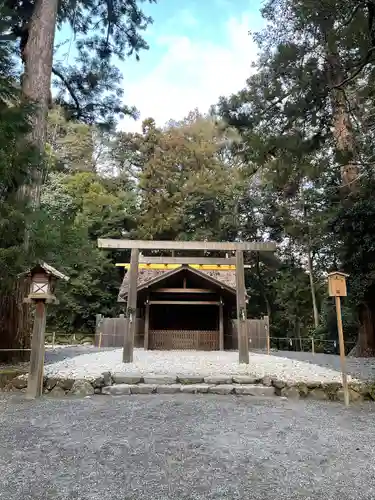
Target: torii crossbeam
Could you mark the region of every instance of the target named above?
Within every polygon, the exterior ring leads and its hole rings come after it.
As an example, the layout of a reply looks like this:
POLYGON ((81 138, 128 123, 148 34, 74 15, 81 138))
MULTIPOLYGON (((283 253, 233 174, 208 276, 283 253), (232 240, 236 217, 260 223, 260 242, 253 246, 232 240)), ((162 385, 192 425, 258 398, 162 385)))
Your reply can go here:
MULTIPOLYGON (((124 339, 123 362, 128 363, 133 361, 134 340, 136 324, 137 290, 137 284, 140 250, 199 251, 214 251, 235 252, 237 313, 239 345, 239 363, 249 364, 249 347, 247 331, 246 293, 245 284, 243 251, 268 251, 275 252, 276 244, 272 242, 217 242, 195 241, 165 241, 143 240, 109 239, 98 239, 98 247, 103 249, 122 250, 131 249, 131 257, 129 273, 129 288, 126 315, 128 319, 127 328, 124 339)), ((233 256, 227 262, 233 264, 233 256)), ((200 264, 206 258, 200 258, 200 264)), ((210 264, 209 256, 206 264, 210 264)))

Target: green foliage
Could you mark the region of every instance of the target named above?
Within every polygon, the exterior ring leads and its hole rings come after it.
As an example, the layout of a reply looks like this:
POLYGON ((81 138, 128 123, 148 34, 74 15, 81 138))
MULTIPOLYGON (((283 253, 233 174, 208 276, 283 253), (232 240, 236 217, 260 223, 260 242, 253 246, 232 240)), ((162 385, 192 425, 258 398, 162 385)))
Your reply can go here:
POLYGON ((357 307, 363 304, 374 305, 375 277, 375 203, 373 199, 373 191, 375 187, 375 183, 373 178, 366 177, 362 182, 362 187, 353 204, 342 206, 335 219, 332 220, 331 228, 337 238, 341 240, 344 244, 339 248, 340 252, 339 256, 343 266, 349 274, 349 296, 352 304, 357 307))
MULTIPOLYGON (((70 26, 72 33, 70 39, 62 44, 72 56, 69 63, 62 48, 56 52, 53 65, 54 85, 58 91, 56 97, 57 103, 63 107, 68 118, 77 120, 90 124, 96 124, 107 129, 113 127, 119 115, 128 114, 135 116, 136 109, 123 104, 122 75, 114 62, 133 55, 138 59, 141 50, 147 50, 148 46, 141 34, 153 20, 141 11, 138 0, 62 0, 59 5, 58 18, 59 29, 70 26), (59 58, 59 52, 64 55, 59 58)), ((36 3, 35 0, 6 0, 3 21, 0 25, 0 33, 4 38, 19 41, 22 53, 28 38, 28 25, 36 3)), ((156 0, 147 0, 151 3, 156 0)))
POLYGON ((94 162, 95 150, 96 128, 79 122, 66 120, 63 111, 60 107, 56 106, 50 111, 48 118, 47 141, 47 148, 53 167, 58 169, 67 171, 80 170, 89 171, 95 170, 95 160, 94 162))
POLYGON ((279 243, 277 256, 247 255, 246 281, 249 297, 249 313, 253 318, 269 314, 273 336, 305 339, 313 335, 317 341, 336 340, 334 309, 326 291, 326 271, 341 267, 350 273, 349 296, 343 304, 344 324, 347 336, 354 340, 363 308, 375 314, 375 239, 373 191, 374 138, 374 9, 371 2, 327 0, 268 0, 262 11, 267 28, 254 36, 261 49, 255 72, 249 78, 244 89, 231 96, 224 96, 207 117, 194 110, 186 119, 159 127, 152 118, 144 121, 141 134, 114 132, 115 119, 123 113, 137 114, 122 102, 121 75, 114 62, 139 53, 148 47, 141 34, 150 23, 136 0, 61 0, 58 15, 59 27, 72 26, 71 57, 58 61, 61 48, 56 52, 53 68, 56 102, 49 116, 46 152, 47 171, 39 211, 29 212, 17 196, 20 187, 29 184, 35 157, 27 142, 29 109, 19 98, 17 85, 20 69, 16 43, 23 49, 35 0, 13 1, 0 8, 0 34, 7 37, 10 30, 13 40, 0 45, 0 262, 2 276, 14 276, 39 256, 67 273, 72 280, 59 286, 60 305, 50 310, 50 326, 62 331, 93 331, 95 314, 113 315, 118 312, 116 298, 122 276, 114 264, 128 256, 114 252, 106 253, 97 249, 97 237, 197 240, 255 240, 269 238, 279 243), (314 330, 312 282, 320 320, 319 328, 314 330), (27 255, 22 244, 26 225, 31 238, 27 255))
MULTIPOLYGON (((228 125, 237 129, 243 141, 236 153, 244 159, 249 175, 256 174, 263 189, 263 199, 265 207, 261 209, 264 231, 282 244, 294 261, 289 263, 289 273, 300 263, 309 269, 309 255, 311 259, 310 272, 318 286, 322 281, 327 270, 342 268, 350 273, 350 299, 347 325, 351 333, 358 325, 358 317, 365 327, 366 344, 374 351, 375 337, 374 323, 375 305, 373 298, 374 237, 372 228, 373 152, 374 111, 373 102, 369 97, 373 95, 375 10, 373 2, 323 0, 317 3, 309 0, 269 0, 261 11, 266 21, 266 28, 254 36, 261 49, 256 71, 247 81, 245 88, 231 96, 222 98, 214 110, 228 125)), ((289 319, 297 315, 283 297, 282 302, 289 319)), ((282 289, 290 290, 285 277, 280 276, 277 280, 282 289)), ((307 308, 301 303, 300 313, 307 308)), ((302 316, 308 321, 307 310, 302 316)), ((324 313, 320 321, 327 322, 324 313)), ((288 257, 283 250, 282 260, 288 257)))
POLYGON ((25 267, 25 262, 29 260, 23 249, 23 243, 26 224, 31 215, 19 195, 20 187, 28 185, 30 172, 37 159, 35 152, 26 139, 26 135, 29 130, 28 118, 33 109, 20 103, 18 91, 14 84, 13 77, 9 72, 9 64, 1 58, 0 63, 0 277, 0 285, 2 289, 9 287, 13 279, 25 267))
POLYGON ((211 119, 194 113, 181 123, 172 123, 164 129, 159 129, 151 119, 143 122, 143 134, 133 134, 119 133, 111 156, 126 179, 136 179, 139 204, 139 213, 137 235, 142 238, 181 239, 232 239, 238 234, 240 222, 237 214, 240 204, 246 202, 246 183, 241 179, 239 166, 225 158, 225 154, 230 154, 228 143, 232 140, 229 134, 224 131, 211 119))
POLYGON ((68 284, 60 284, 59 296, 61 300, 60 306, 51 312, 50 323, 59 329, 70 331, 92 331, 95 323, 95 314, 115 315, 118 309, 116 299, 121 280, 120 272, 115 267, 114 256, 106 255, 97 248, 97 237, 120 237, 122 232, 130 229, 132 224, 132 212, 131 197, 125 196, 122 190, 106 186, 107 182, 98 175, 90 172, 78 172, 73 174, 51 173, 44 188, 41 205, 41 210, 44 215, 43 230, 49 232, 49 240, 54 243, 45 254, 58 268, 62 268, 71 279, 68 284))

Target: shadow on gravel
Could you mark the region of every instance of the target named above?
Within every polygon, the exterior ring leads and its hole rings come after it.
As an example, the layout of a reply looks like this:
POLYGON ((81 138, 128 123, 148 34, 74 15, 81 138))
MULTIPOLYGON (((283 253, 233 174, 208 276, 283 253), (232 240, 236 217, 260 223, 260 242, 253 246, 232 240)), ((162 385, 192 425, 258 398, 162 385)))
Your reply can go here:
POLYGON ((46 349, 45 356, 45 364, 51 364, 78 356, 84 354, 94 353, 104 351, 108 351, 115 350, 115 348, 99 348, 91 346, 71 346, 67 347, 58 347, 54 349, 46 349))
MULTIPOLYGON (((340 358, 336 355, 318 353, 314 355, 310 352, 280 351, 275 351, 270 354, 276 357, 281 357, 306 362, 310 364, 332 369, 336 371, 341 371, 340 364, 340 358)), ((375 379, 375 358, 346 358, 347 369, 347 373, 353 377, 364 380, 375 379)))

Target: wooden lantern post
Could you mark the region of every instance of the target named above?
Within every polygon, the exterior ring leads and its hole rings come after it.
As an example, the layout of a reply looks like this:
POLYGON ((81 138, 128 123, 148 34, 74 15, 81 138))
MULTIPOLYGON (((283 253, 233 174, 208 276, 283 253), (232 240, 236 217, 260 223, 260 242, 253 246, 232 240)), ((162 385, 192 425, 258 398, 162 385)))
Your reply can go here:
POLYGON ((341 307, 341 297, 347 296, 346 278, 349 276, 341 272, 333 272, 328 274, 328 280, 329 296, 335 297, 338 333, 339 340, 340 360, 342 376, 342 381, 344 393, 345 406, 349 406, 349 394, 347 378, 346 365, 345 348, 343 331, 341 307))
POLYGON ((46 304, 49 303, 59 304, 54 294, 56 279, 63 279, 68 282, 69 278, 47 264, 43 262, 28 271, 30 279, 30 288, 28 296, 24 300, 25 303, 35 303, 35 314, 32 337, 31 348, 30 364, 26 397, 29 399, 34 399, 41 396, 43 391, 44 351, 45 336, 46 316, 46 304))

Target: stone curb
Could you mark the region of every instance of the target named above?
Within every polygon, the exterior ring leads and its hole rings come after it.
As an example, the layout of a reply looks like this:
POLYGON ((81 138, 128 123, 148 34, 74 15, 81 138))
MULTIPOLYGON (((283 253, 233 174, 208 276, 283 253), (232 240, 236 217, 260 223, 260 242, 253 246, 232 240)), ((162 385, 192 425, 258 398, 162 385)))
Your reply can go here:
MULTIPOLYGON (((223 375, 202 377, 198 375, 142 375, 137 373, 131 374, 105 372, 99 377, 91 379, 63 379, 56 377, 44 377, 44 393, 56 397, 61 397, 65 395, 83 397, 98 394, 106 395, 155 394, 195 393, 202 394, 206 393, 226 395, 235 394, 262 397, 279 396, 289 399, 306 399, 326 401, 343 401, 343 391, 340 383, 298 383, 292 384, 266 376, 261 379, 250 375, 237 375, 233 376, 223 375)), ((375 401, 375 382, 350 383, 350 402, 375 401)), ((7 392, 25 392, 27 385, 27 375, 18 375, 7 382, 0 390, 7 392)))
POLYGON ((240 395, 247 395, 265 397, 275 396, 275 388, 271 387, 256 385, 222 384, 213 385, 205 384, 185 385, 187 384, 165 384, 161 385, 145 384, 117 384, 103 388, 101 394, 114 396, 134 394, 173 394, 181 392, 186 393, 195 393, 200 394, 207 393, 223 395, 235 394, 240 395))

